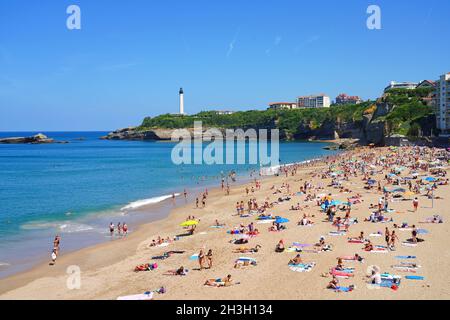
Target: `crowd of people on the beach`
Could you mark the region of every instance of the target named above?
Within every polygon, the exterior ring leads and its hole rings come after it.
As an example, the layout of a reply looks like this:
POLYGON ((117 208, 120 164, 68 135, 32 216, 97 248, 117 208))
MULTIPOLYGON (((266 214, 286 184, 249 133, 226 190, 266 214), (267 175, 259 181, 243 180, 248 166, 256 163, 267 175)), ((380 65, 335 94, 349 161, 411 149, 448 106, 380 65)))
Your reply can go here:
MULTIPOLYGON (((310 272, 319 266, 307 255, 320 253, 333 254, 337 242, 332 240, 343 236, 352 253, 347 256, 336 257, 336 264, 328 267, 321 276, 329 278, 323 288, 341 292, 351 292, 357 289, 354 283, 344 285, 347 279, 354 279, 357 268, 350 263, 370 261, 372 253, 391 253, 405 247, 414 247, 425 241, 428 230, 423 229, 417 224, 398 220, 396 202, 410 201, 410 208, 401 217, 420 217, 420 224, 440 224, 445 222, 442 215, 423 209, 422 202, 429 200, 433 202, 443 198, 436 196, 436 190, 448 185, 447 168, 450 158, 450 151, 443 149, 420 147, 393 147, 380 149, 364 148, 312 161, 280 167, 277 174, 279 178, 270 188, 270 194, 261 195, 260 191, 265 180, 254 176, 252 182, 242 187, 242 199, 229 204, 230 214, 237 223, 228 227, 217 218, 214 223, 208 227, 228 234, 232 238, 224 246, 232 244, 230 251, 236 254, 254 255, 262 258, 263 247, 254 241, 264 233, 272 234, 275 254, 293 253, 291 257, 286 259, 289 269, 295 272, 310 272), (297 215, 295 222, 300 237, 304 227, 311 227, 314 232, 317 225, 328 224, 330 232, 326 235, 318 235, 317 243, 287 243, 281 236, 290 228, 289 219, 272 214, 275 207, 287 203, 290 214, 297 215), (381 225, 379 232, 369 233, 363 228, 381 225), (305 179, 288 179, 306 171, 310 175, 305 179), (355 208, 369 211, 367 216, 355 215, 355 208), (423 212, 431 212, 430 217, 422 217, 423 212), (261 224, 267 224, 267 228, 260 228, 261 224), (379 199, 371 203, 367 199, 379 199)), ((389 271, 373 268, 366 274, 367 284, 398 290, 402 277, 394 273, 418 271, 418 263, 403 261, 389 271)), ((149 241, 149 248, 179 244, 182 238, 194 236, 201 221, 197 216, 189 215, 182 224, 187 234, 164 237, 159 236, 149 241)), ((198 261, 198 271, 214 269, 213 257, 221 255, 221 250, 203 248, 192 258, 198 261)), ((165 261, 175 254, 182 254, 186 251, 171 251, 155 257, 160 263, 149 262, 135 267, 134 271, 151 271, 170 263, 165 261)), ((230 275, 205 280, 204 286, 223 287, 238 284, 230 275)), ((256 258, 240 257, 234 261, 233 269, 259 267, 256 258)), ((208 190, 204 189, 194 201, 200 217, 207 208, 208 190)), ((229 180, 236 181, 236 174, 221 179, 221 188, 224 196, 232 194, 229 180)), ((115 226, 112 222, 109 228, 110 234, 127 235, 128 229, 125 223, 115 226)), ((185 266, 163 272, 167 275, 186 276, 190 273, 185 266)), ((54 249, 56 256, 59 249, 59 237, 54 249)), ((187 200, 187 190, 182 193, 187 200)))
MULTIPOLYGON (((425 240, 418 237, 420 231, 415 224, 395 223, 393 207, 396 201, 411 201, 410 213, 417 214, 420 210, 419 197, 423 196, 429 199, 437 200, 434 191, 439 187, 448 184, 446 166, 450 157, 447 150, 415 147, 413 148, 391 148, 383 152, 367 149, 362 152, 350 152, 313 161, 306 163, 280 167, 278 175, 286 178, 294 176, 302 169, 309 168, 315 169, 310 173, 311 180, 301 180, 298 190, 286 181, 277 186, 273 184, 270 190, 276 198, 274 202, 267 196, 261 204, 257 199, 257 192, 261 189, 262 181, 255 178, 250 185, 245 186, 244 191, 247 202, 240 200, 235 203, 235 217, 244 218, 255 218, 258 223, 269 223, 268 232, 280 232, 287 229, 286 221, 272 215, 271 210, 282 203, 291 201, 295 197, 300 197, 301 201, 296 201, 296 205, 291 205, 290 210, 302 212, 297 225, 303 227, 311 227, 319 223, 318 216, 324 217, 321 223, 329 223, 335 230, 330 231, 329 236, 347 236, 348 244, 360 244, 363 253, 397 251, 398 244, 414 246, 425 240), (362 223, 380 223, 385 225, 384 230, 367 236, 362 230, 357 236, 349 236, 352 226, 362 225, 353 214, 353 207, 364 205, 372 212, 362 223), (380 194, 377 205, 365 203, 365 193, 380 194), (351 179, 361 179, 364 191, 354 190, 350 186, 351 179), (397 230, 410 230, 410 238, 401 241, 397 230), (375 243, 370 237, 383 238, 385 245, 375 243), (337 194, 327 191, 327 189, 336 190, 337 194)), ((276 253, 292 252, 296 254, 287 262, 292 271, 309 272, 315 267, 315 262, 305 260, 303 254, 333 251, 333 243, 326 240, 325 236, 321 236, 316 244, 300 244, 286 245, 283 239, 277 241, 274 249, 276 253)), ((322 275, 331 279, 325 287, 339 292, 351 292, 357 287, 353 284, 344 287, 341 283, 342 279, 352 279, 355 274, 355 268, 346 266, 346 262, 363 262, 367 259, 357 253, 351 255, 337 258, 337 263, 322 275)), ((226 232, 238 237, 228 242, 241 246, 231 251, 240 254, 256 254, 261 252, 262 245, 245 246, 261 233, 253 222, 238 224, 226 232)), ((400 284, 399 276, 373 268, 367 275, 367 283, 371 285, 385 286, 397 290, 400 284)), ((197 256, 199 270, 213 268, 212 250, 205 252, 202 248, 197 256)), ((204 285, 218 287, 232 285, 231 274, 226 277, 206 280, 204 285)), ((240 258, 235 261, 234 268, 257 266, 256 259, 240 258)), ((436 214, 425 219, 421 223, 443 223, 443 217, 436 214)), ((205 208, 208 193, 204 192, 196 201, 196 208, 205 208)), ((185 267, 181 267, 168 273, 176 275, 186 275, 185 267)), ((222 188, 226 196, 230 194, 229 184, 222 180, 222 188)), ((220 228, 226 227, 217 220, 211 227, 220 228)), ((418 264, 407 264, 408 268, 395 270, 410 270, 418 264)), ((188 216, 187 220, 195 220, 195 217, 188 216)), ((151 243, 161 244, 160 239, 151 243)))

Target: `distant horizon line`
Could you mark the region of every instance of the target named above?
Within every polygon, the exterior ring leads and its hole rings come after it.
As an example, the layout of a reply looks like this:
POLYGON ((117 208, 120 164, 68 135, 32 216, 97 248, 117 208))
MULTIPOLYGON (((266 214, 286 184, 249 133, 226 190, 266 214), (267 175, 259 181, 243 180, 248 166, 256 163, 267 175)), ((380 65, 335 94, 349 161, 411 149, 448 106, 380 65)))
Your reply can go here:
POLYGON ((73 133, 84 132, 108 132, 113 131, 118 129, 114 129, 112 130, 10 130, 4 131, 0 130, 0 133, 33 133, 38 132, 38 133, 42 132, 53 133, 64 132, 68 133, 69 132, 73 133))

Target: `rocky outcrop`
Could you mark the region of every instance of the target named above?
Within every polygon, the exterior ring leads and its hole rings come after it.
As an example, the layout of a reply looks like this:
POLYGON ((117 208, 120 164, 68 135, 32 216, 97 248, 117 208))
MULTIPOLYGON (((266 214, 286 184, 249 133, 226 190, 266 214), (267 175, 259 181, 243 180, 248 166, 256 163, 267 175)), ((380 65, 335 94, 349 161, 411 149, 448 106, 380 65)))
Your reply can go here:
POLYGON ((55 140, 47 137, 47 136, 41 133, 38 134, 33 136, 27 137, 12 137, 4 138, 0 139, 0 144, 40 144, 55 143, 55 140))
MULTIPOLYGON (((171 140, 172 135, 175 129, 157 129, 141 130, 135 127, 128 127, 130 128, 125 128, 114 131, 103 137, 100 139, 109 140, 145 140, 166 141, 171 140)), ((193 129, 187 129, 190 133, 193 137, 193 129)))

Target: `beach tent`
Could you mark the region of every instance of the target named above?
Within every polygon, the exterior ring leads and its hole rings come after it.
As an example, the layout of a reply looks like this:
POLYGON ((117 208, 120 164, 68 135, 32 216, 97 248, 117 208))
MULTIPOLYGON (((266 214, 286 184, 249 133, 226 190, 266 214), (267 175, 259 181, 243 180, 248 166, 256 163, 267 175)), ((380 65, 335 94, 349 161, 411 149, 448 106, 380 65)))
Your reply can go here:
POLYGON ((180 224, 180 226, 186 227, 190 226, 197 225, 199 222, 195 220, 189 220, 187 221, 186 221, 180 224))
POLYGON ((376 184, 376 180, 371 179, 366 182, 370 185, 376 184))

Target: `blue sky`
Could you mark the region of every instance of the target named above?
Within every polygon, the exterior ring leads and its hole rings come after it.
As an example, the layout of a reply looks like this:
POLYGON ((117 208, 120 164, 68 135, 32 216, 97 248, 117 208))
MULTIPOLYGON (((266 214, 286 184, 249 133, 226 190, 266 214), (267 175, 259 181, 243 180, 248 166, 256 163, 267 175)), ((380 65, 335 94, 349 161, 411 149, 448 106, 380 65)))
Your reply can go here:
POLYGON ((211 109, 264 109, 272 101, 294 101, 297 96, 323 92, 333 97, 342 92, 366 98, 376 98, 389 81, 418 81, 424 79, 437 79, 439 75, 450 71, 450 2, 446 0, 417 1, 413 0, 381 0, 311 1, 293 0, 261 1, 211 0, 179 1, 131 0, 127 1, 93 0, 16 0, 0 2, 0 131, 45 130, 107 130, 139 124, 144 117, 178 111, 178 87, 184 87, 186 111, 190 113, 211 109), (66 8, 72 4, 80 5, 82 29, 69 31, 66 26, 66 8), (382 30, 368 30, 366 9, 371 4, 379 5, 382 13, 382 30))

